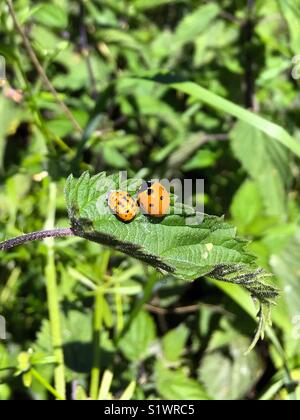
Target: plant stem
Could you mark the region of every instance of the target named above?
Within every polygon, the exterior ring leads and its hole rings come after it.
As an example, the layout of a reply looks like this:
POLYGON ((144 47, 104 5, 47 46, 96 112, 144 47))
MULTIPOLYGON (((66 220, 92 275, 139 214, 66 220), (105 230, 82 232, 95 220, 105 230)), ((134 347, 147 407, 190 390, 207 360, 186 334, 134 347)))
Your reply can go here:
MULTIPOLYGON (((45 273, 47 284, 47 296, 50 326, 54 356, 56 361, 56 366, 54 372, 55 389, 65 400, 66 396, 65 369, 64 363, 63 342, 61 332, 61 326, 58 289, 55 263, 54 244, 53 236, 45 240, 47 248, 47 263, 45 273)), ((55 183, 50 183, 49 200, 49 215, 46 224, 47 228, 54 226, 56 205, 56 187, 55 183)))
POLYGON ((70 236, 75 236, 71 228, 60 228, 62 229, 41 230, 43 231, 34 232, 16 237, 0 243, 0 250, 4 251, 26 243, 47 238, 53 238, 58 237, 60 238, 70 236))
POLYGON ((66 105, 60 98, 58 93, 54 87, 46 74, 35 53, 26 34, 18 22, 14 9, 13 5, 11 0, 6 0, 9 10, 11 16, 13 20, 15 28, 19 33, 23 41, 24 45, 33 64, 39 74, 44 82, 45 85, 49 90, 52 94, 66 116, 71 122, 76 130, 81 134, 84 133, 82 129, 68 107, 66 105))
POLYGON ((117 337, 116 344, 118 344, 121 339, 125 336, 129 329, 133 321, 139 313, 143 308, 146 303, 148 303, 153 293, 153 289, 157 281, 158 272, 154 272, 149 276, 142 298, 138 301, 137 301, 120 335, 117 337))
POLYGON ((90 396, 92 400, 97 400, 99 391, 100 381, 100 334, 102 326, 103 312, 102 314, 103 302, 103 293, 100 287, 106 273, 109 262, 110 256, 110 249, 105 249, 102 255, 101 265, 100 269, 98 285, 98 289, 96 292, 94 308, 93 331, 93 365, 91 373, 90 396))
POLYGON ((33 367, 30 371, 31 375, 46 389, 58 400, 62 400, 60 401, 66 400, 48 383, 33 367))

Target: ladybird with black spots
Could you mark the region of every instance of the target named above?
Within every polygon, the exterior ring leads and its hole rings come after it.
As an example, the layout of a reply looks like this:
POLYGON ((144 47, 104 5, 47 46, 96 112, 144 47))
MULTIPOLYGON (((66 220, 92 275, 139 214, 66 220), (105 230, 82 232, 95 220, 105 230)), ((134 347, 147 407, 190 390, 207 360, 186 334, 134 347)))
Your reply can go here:
POLYGON ((138 206, 135 200, 131 197, 129 193, 122 191, 113 191, 108 194, 108 205, 111 210, 121 221, 126 222, 130 222, 134 219, 137 214, 139 210, 138 206))
POLYGON ((158 182, 148 183, 147 188, 141 190, 138 195, 138 203, 143 213, 153 217, 162 217, 166 215, 169 211, 170 205, 170 195, 166 189, 162 184, 158 182))

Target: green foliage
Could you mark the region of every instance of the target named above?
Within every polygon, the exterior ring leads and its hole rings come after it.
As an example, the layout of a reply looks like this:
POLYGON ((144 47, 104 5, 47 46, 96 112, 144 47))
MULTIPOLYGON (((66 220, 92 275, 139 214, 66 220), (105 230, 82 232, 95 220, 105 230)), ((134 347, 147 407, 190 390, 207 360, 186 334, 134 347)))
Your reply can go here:
MULTIPOLYGON (((140 213, 129 225, 120 222, 109 209, 106 198, 109 191, 114 189, 117 181, 114 176, 106 177, 104 173, 91 177, 86 173, 77 181, 70 177, 66 187, 66 200, 73 230, 79 236, 101 243, 113 246, 120 251, 146 262, 166 272, 171 273, 184 280, 192 280, 212 272, 216 267, 233 264, 250 264, 254 258, 245 252, 245 243, 236 237, 235 229, 217 217, 206 216, 201 223, 202 217, 190 211, 183 209, 184 213, 169 215, 158 223, 140 213), (200 218, 197 225, 197 216, 200 218)), ((129 182, 129 189, 135 195, 143 181, 137 180, 129 182)))
POLYGON ((174 77, 166 75, 153 76, 152 80, 161 83, 166 84, 173 88, 177 89, 181 92, 196 98, 219 110, 226 112, 261 131, 272 138, 277 140, 289 149, 300 158, 300 147, 299 142, 295 141, 285 129, 241 107, 221 97, 194 83, 185 81, 178 80, 174 77))
POLYGON ((241 161, 243 166, 249 175, 255 180, 264 204, 266 215, 271 216, 284 217, 286 202, 285 198, 286 190, 290 182, 291 178, 289 170, 289 155, 286 149, 276 143, 274 140, 266 138, 263 133, 243 123, 239 123, 235 127, 231 134, 233 154, 241 161))
POLYGON ((172 370, 169 369, 159 362, 158 361, 155 367, 156 385, 159 393, 163 399, 174 400, 210 400, 202 385, 195 380, 188 378, 186 374, 182 369, 172 370))
POLYGON ((164 356, 168 362, 176 362, 180 361, 181 356, 183 355, 186 343, 188 338, 189 332, 188 328, 183 324, 168 332, 163 338, 162 343, 164 356))
MULTIPOLYGON (((214 395, 218 400, 238 400, 249 391, 258 380, 261 374, 261 369, 260 362, 257 356, 253 352, 248 356, 244 355, 243 351, 245 344, 243 338, 234 336, 232 342, 228 343, 228 353, 225 353, 221 350, 225 343, 221 341, 220 347, 215 348, 205 355, 202 361, 202 365, 199 370, 199 378, 204 383, 206 388, 210 395, 214 395)), ((226 330, 227 339, 230 334, 226 330)))
POLYGON ((295 319, 299 314, 300 301, 299 298, 299 289, 300 287, 298 279, 300 267, 297 250, 299 249, 300 241, 299 230, 297 230, 280 252, 276 256, 274 255, 271 260, 271 265, 276 275, 281 279, 281 283, 283 287, 283 295, 287 305, 288 311, 292 319, 295 319))
POLYGON ((155 325, 150 315, 145 312, 140 312, 134 320, 131 325, 128 331, 124 336, 120 342, 120 347, 123 353, 128 360, 134 362, 138 362, 144 359, 147 355, 148 350, 150 346, 154 341, 156 337, 155 325))
MULTIPOLYGON (((239 284, 246 288, 259 303, 259 327, 252 346, 256 344, 258 337, 264 334, 265 324, 269 322, 270 306, 278 294, 277 289, 268 285, 263 281, 266 276, 263 270, 253 268, 254 257, 247 253, 245 249, 245 242, 236 237, 236 230, 219 218, 204 215, 204 221, 195 220, 200 214, 193 213, 192 209, 183 208, 183 214, 172 214, 179 203, 174 203, 173 212, 158 223, 140 213, 129 225, 117 220, 115 216, 109 209, 107 202, 107 195, 110 190, 116 189, 118 180, 115 176, 107 177, 104 172, 91 178, 88 173, 84 173, 78 181, 74 180, 73 176, 69 177, 65 190, 67 205, 72 228, 75 235, 106 245, 111 246, 120 251, 149 264, 165 273, 170 273, 182 280, 193 280, 203 276, 208 275, 219 280, 239 284)), ((139 188, 142 184, 142 180, 135 179, 127 181, 120 185, 121 190, 128 190, 133 194, 137 194, 139 188)))
POLYGON ((77 236, 38 242, 0 253, 0 314, 6 317, 7 340, 0 343, 0 400, 33 399, 168 399, 291 400, 299 398, 300 345, 299 234, 300 211, 299 184, 300 129, 299 120, 299 0, 258 0, 250 10, 245 3, 228 0, 215 1, 157 0, 100 0, 77 2, 73 0, 16 0, 12 2, 17 19, 48 78, 80 126, 76 129, 34 65, 10 14, 5 0, 0 3, 0 54, 5 57, 7 82, 0 90, 0 240, 47 228, 72 226, 77 236), (96 202, 104 202, 110 187, 107 183, 118 170, 127 170, 131 195, 135 195, 142 179, 162 178, 205 179, 205 193, 198 196, 208 214, 201 225, 190 224, 191 212, 154 221, 140 214, 132 223, 125 225, 109 213, 98 215, 96 202), (257 310, 260 316, 255 343, 265 329, 265 340, 246 356, 257 321, 257 310), (66 194, 69 216, 66 211, 64 187, 70 173, 66 194), (268 324, 271 307, 273 327, 268 324), (272 306, 278 289, 282 292, 272 306))

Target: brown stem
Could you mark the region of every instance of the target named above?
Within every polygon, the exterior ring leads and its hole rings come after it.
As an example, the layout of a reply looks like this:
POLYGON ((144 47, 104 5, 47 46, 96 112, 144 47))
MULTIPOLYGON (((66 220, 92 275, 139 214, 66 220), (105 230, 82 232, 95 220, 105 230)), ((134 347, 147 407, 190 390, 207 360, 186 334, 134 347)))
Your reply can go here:
POLYGON ((15 247, 32 241, 41 240, 47 238, 74 236, 74 234, 71 228, 63 228, 61 229, 45 230, 22 235, 23 236, 16 237, 0 243, 0 251, 8 250, 15 247))
POLYGON ((30 42, 22 28, 18 22, 14 9, 13 5, 11 0, 6 0, 9 10, 10 14, 12 18, 16 29, 19 33, 22 38, 25 47, 31 60, 37 71, 41 77, 45 85, 49 90, 52 94, 64 113, 67 117, 72 123, 75 129, 82 135, 83 131, 79 124, 67 106, 60 98, 58 93, 54 87, 46 74, 35 53, 32 47, 30 42))

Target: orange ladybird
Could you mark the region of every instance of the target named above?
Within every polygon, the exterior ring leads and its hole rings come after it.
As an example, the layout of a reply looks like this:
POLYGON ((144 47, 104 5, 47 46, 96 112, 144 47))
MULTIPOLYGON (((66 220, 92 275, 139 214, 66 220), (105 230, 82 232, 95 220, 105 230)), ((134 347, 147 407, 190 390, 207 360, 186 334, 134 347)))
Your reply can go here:
POLYGON ((108 196, 108 205, 112 212, 121 220, 125 222, 129 222, 134 219, 138 212, 138 206, 136 202, 127 192, 121 191, 111 191, 108 196))
POLYGON ((141 208, 142 212, 154 217, 161 217, 167 214, 169 210, 170 206, 170 196, 168 192, 163 185, 158 182, 153 183, 148 183, 148 187, 145 189, 140 191, 138 195, 138 202, 141 208))

